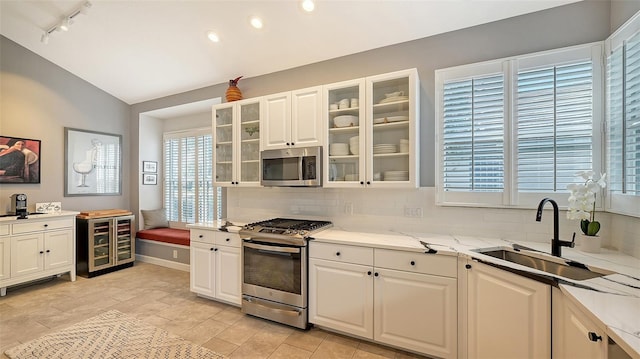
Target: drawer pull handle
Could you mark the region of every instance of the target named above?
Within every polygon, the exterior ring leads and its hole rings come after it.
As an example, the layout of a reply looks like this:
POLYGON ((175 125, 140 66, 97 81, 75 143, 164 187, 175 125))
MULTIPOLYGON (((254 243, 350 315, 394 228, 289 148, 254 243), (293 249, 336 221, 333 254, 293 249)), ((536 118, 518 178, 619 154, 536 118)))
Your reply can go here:
POLYGON ((336 256, 340 256, 342 254, 340 252, 336 252, 336 256))
POLYGON ((218 248, 215 248, 214 251, 218 251, 218 248))
POLYGON ((199 238, 203 238, 204 237, 201 233, 199 236, 199 238))
POLYGON ((229 242, 230 240, 230 238, 226 238, 226 241, 229 242))
POLYGON ((380 275, 378 274, 380 273, 376 272, 375 271, 374 276, 378 277, 380 275))
POLYGON ((51 251, 50 250, 46 250, 46 253, 50 253, 51 251))
POLYGON ((367 274, 368 275, 370 276, 372 273, 371 271, 368 271, 367 274))
POLYGON ((410 264, 412 266, 416 265, 415 264, 415 261, 411 261, 410 264))
POLYGON ((45 252, 43 251, 39 251, 40 254, 43 254, 45 252))
POLYGON ((214 251, 214 250, 213 246, 211 249, 210 247, 210 251, 214 251))
POLYGON ((473 267, 469 264, 466 264, 465 267, 466 269, 470 269, 473 267))
POLYGON ((593 332, 589 332, 588 335, 589 339, 594 342, 601 341, 602 341, 602 336, 597 335, 597 333, 593 332))
POLYGON ((48 228, 48 224, 44 224, 45 229, 47 226, 48 228))

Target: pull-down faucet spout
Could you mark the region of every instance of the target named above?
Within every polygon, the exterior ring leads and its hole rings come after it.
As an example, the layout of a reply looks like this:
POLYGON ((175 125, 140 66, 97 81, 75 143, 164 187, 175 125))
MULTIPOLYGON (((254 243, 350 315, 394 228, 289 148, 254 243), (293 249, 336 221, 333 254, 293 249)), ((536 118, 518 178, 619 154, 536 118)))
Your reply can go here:
POLYGON ((553 223, 554 221, 553 237, 551 243, 551 254, 554 256, 561 257, 561 247, 565 246, 573 248, 575 244, 575 232, 574 235, 574 239, 571 241, 561 241, 559 238, 559 211, 557 203, 553 199, 545 198, 539 203, 536 215, 536 221, 540 222, 542 218, 542 214, 544 205, 548 202, 552 204, 553 210, 553 223))

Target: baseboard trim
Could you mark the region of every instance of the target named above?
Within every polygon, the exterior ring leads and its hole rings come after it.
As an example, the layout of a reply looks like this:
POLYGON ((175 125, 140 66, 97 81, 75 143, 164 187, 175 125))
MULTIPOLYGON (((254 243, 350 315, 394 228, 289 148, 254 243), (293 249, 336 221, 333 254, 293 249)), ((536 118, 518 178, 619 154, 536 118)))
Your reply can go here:
POLYGON ((153 264, 165 267, 188 272, 190 271, 190 264, 179 263, 159 258, 136 254, 136 260, 142 262, 153 264))

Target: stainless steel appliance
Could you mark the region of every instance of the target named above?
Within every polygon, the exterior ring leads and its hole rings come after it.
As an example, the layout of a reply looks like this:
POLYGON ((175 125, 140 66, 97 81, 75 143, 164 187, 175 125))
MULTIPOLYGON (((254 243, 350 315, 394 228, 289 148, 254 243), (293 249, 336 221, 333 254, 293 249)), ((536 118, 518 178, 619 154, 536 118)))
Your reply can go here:
POLYGON ((14 194, 10 196, 11 202, 10 214, 19 216, 20 217, 25 217, 28 215, 27 206, 27 196, 24 194, 14 194))
POLYGON ((85 276, 89 278, 124 268, 133 266, 135 259, 135 216, 131 215, 94 218, 76 218, 76 271, 78 275, 85 276))
POLYGON ((242 312, 296 327, 306 329, 308 325, 308 313, 307 309, 308 297, 308 241, 314 233, 332 226, 331 222, 324 221, 281 218, 276 218, 270 220, 248 224, 239 231, 239 235, 243 239, 242 248, 242 312))
POLYGON ((322 185, 322 147, 317 147, 295 148, 261 151, 260 156, 262 167, 261 185, 266 186, 303 187, 316 187, 322 185))

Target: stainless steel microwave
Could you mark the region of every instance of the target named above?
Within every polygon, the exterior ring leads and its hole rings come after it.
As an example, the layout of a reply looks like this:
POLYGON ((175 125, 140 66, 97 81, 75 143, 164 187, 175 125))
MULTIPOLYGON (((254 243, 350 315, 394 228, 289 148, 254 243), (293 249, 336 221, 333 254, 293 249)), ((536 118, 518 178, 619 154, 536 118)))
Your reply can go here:
POLYGON ((299 187, 317 187, 322 185, 322 147, 318 147, 293 148, 273 150, 265 150, 260 153, 260 157, 262 168, 261 184, 264 186, 299 187))

